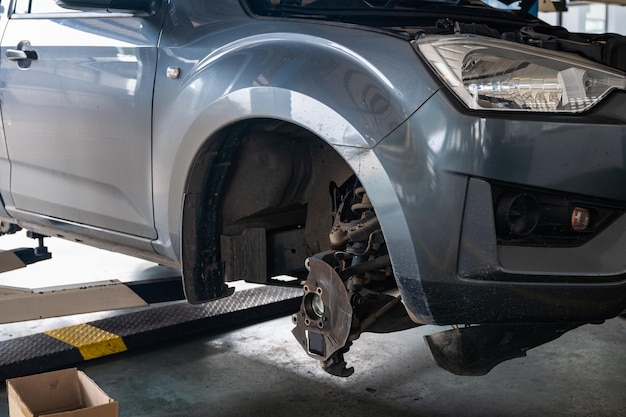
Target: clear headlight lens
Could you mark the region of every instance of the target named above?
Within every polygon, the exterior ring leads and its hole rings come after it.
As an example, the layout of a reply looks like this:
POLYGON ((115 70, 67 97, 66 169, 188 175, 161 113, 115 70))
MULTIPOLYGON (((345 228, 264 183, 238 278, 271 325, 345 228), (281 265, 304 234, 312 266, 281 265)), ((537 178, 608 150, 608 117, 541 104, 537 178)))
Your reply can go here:
POLYGON ((469 35, 442 36, 426 35, 414 43, 417 49, 452 90, 472 110, 493 110, 578 113, 588 109, 597 103, 613 89, 626 89, 626 79, 623 73, 568 54, 501 40, 469 35))

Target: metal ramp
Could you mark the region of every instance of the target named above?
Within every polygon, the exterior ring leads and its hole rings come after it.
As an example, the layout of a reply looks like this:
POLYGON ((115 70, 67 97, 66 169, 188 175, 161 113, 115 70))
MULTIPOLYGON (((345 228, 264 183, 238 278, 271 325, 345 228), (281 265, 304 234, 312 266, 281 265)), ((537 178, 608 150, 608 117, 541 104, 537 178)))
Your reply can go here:
POLYGON ((62 328, 0 342, 0 380, 72 366, 84 361, 132 350, 157 346, 165 342, 202 333, 222 331, 294 313, 299 309, 302 290, 298 288, 273 286, 265 286, 239 291, 229 297, 200 305, 192 305, 185 302, 181 302, 160 307, 148 308, 135 312, 77 325, 62 328))

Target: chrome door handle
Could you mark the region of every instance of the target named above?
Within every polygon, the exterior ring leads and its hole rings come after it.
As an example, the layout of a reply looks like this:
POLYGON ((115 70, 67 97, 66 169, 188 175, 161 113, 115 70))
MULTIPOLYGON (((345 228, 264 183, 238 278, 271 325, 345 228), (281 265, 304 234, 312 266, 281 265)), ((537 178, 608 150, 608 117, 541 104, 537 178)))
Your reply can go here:
POLYGON ((30 50, 22 50, 8 49, 6 52, 6 56, 9 61, 32 60, 37 60, 38 58, 36 51, 30 50))
POLYGON ((7 49, 6 56, 9 61, 17 62, 19 68, 25 69, 30 67, 32 61, 39 59, 36 51, 32 50, 30 42, 28 40, 24 40, 19 42, 16 49, 7 49))

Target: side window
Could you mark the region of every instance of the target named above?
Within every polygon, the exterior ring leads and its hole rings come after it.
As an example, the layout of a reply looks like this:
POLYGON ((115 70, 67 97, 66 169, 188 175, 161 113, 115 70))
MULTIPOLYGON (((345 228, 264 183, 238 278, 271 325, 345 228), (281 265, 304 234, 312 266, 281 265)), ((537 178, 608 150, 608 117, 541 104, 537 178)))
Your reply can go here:
POLYGON ((55 0, 16 0, 14 13, 22 15, 25 14, 41 14, 64 13, 76 13, 81 11, 75 10, 59 6, 55 0))
POLYGON ((31 0, 18 0, 15 2, 15 6, 14 13, 17 14, 25 14, 29 13, 31 0))

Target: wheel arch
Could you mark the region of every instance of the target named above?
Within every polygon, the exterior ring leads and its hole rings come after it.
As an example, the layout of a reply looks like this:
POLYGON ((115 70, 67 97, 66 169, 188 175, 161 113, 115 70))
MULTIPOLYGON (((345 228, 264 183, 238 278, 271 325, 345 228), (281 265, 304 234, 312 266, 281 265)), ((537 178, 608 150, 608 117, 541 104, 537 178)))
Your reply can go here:
MULTIPOLYGON (((313 97, 304 93, 276 86, 255 86, 235 90, 211 102, 207 102, 202 111, 196 113, 186 126, 166 124, 172 118, 164 114, 157 118, 158 137, 154 155, 163 160, 155 160, 155 208, 159 241, 155 242, 156 250, 179 260, 182 267, 188 298, 191 302, 199 302, 229 294, 223 285, 212 285, 208 282, 220 283, 224 281, 224 271, 220 268, 218 252, 208 254, 213 261, 201 265, 196 248, 199 224, 190 220, 199 209, 203 185, 216 165, 213 157, 220 154, 221 144, 231 141, 239 130, 259 121, 286 123, 307 132, 337 153, 351 170, 359 176, 368 191, 380 185, 387 189, 374 205, 387 205, 389 201, 398 201, 388 178, 381 180, 377 175, 385 175, 384 170, 372 149, 383 137, 370 137, 353 123, 359 121, 346 119, 344 115, 313 97), (180 141, 172 144, 169 137, 182 137, 180 141), (176 152, 164 157, 164 150, 172 150, 176 152), (369 176, 370 167, 379 174, 369 176), (196 238, 190 239, 192 232, 196 238)), ((411 256, 398 261, 398 256, 391 255, 393 264, 404 265, 403 270, 412 276, 418 276, 417 266, 406 268, 416 254, 405 247, 408 232, 398 225, 398 220, 386 215, 381 222, 384 230, 403 230, 402 239, 398 239, 398 252, 411 256)), ((180 99, 170 105, 171 109, 182 108, 184 94, 180 99)), ((213 230, 213 247, 219 246, 217 233, 213 230)), ((187 115, 183 120, 190 120, 187 115)))
MULTIPOLYGON (((332 144, 322 136, 299 124, 275 118, 250 118, 226 126, 206 141, 196 157, 188 178, 183 206, 181 249, 187 297, 192 303, 229 295, 225 281, 234 278, 228 276, 222 257, 223 233, 227 225, 229 235, 238 236, 249 226, 264 222, 258 215, 295 215, 299 203, 306 206, 306 219, 303 225, 308 252, 303 259, 323 249, 323 245, 314 243, 327 238, 333 220, 329 208, 327 219, 323 218, 326 208, 322 202, 324 190, 331 179, 340 183, 354 173, 366 189, 377 211, 386 238, 397 282, 398 274, 411 277, 411 288, 405 287, 399 290, 422 293, 416 256, 396 191, 381 162, 373 149, 332 144), (271 167, 281 163, 294 165, 289 170, 280 170, 278 179, 286 180, 284 186, 279 186, 263 203, 260 196, 239 197, 250 189, 260 189, 259 184, 267 185, 266 178, 275 178, 271 167), (225 222, 223 214, 234 201, 236 206, 254 203, 259 205, 258 210, 242 211, 225 222), (303 188, 296 180, 295 188, 286 183, 295 178, 303 178, 303 174, 312 174, 303 188), (303 154, 311 157, 310 166, 303 168, 303 154), (249 167, 256 162, 250 159, 259 158, 257 167, 249 167), (336 176, 330 175, 328 171, 336 172, 336 176)), ((426 304, 421 312, 412 312, 414 321, 428 322, 428 308, 426 304)), ((294 226, 299 227, 297 222, 278 226, 284 230, 294 226)))
MULTIPOLYGON (((352 166, 342 158, 337 145, 330 144, 335 138, 325 137, 301 124, 279 118, 256 117, 235 121, 213 133, 196 152, 185 182, 181 215, 180 254, 187 298, 192 302, 200 302, 230 294, 223 281, 239 279, 227 276, 222 258, 223 233, 236 235, 258 224, 282 230, 303 226, 311 219, 305 212, 309 204, 316 205, 317 196, 323 193, 324 186, 317 184, 314 177, 324 176, 327 183, 329 177, 346 178, 353 173, 352 166)), ((327 229, 313 237, 307 237, 307 241, 314 241, 322 235, 327 236, 332 220, 329 210, 327 229)), ((312 226, 304 232, 310 233, 312 226)))

